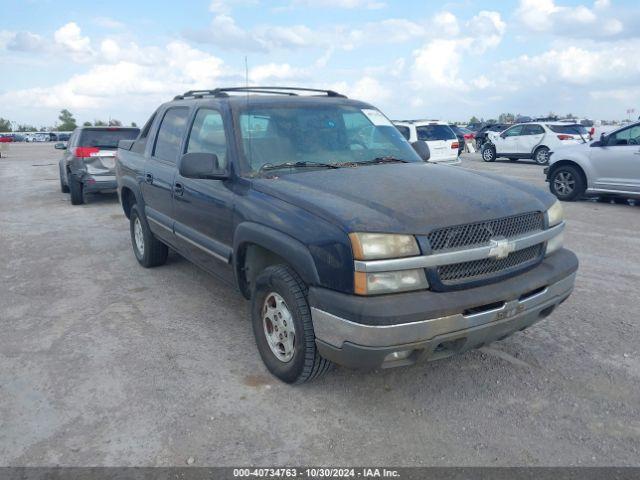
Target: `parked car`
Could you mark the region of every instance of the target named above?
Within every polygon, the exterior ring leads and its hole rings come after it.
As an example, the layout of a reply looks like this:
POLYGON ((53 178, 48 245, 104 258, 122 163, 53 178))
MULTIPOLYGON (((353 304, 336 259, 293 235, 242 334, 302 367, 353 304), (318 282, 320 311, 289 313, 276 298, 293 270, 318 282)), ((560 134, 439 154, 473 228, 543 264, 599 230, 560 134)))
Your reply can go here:
POLYGON ((482 147, 482 157, 484 161, 491 162, 500 157, 506 157, 513 161, 521 159, 532 159, 541 166, 547 164, 549 160, 549 151, 567 145, 573 145, 588 142, 588 134, 585 127, 576 124, 554 123, 544 123, 532 122, 512 126, 500 133, 494 132, 488 133, 488 138, 482 147))
POLYGON ((461 163, 459 156, 459 148, 460 144, 454 132, 449 126, 447 122, 436 120, 406 120, 404 121, 393 121, 396 127, 409 142, 424 141, 429 147, 431 156, 429 161, 433 163, 452 164, 457 164, 461 163))
POLYGON ((464 127, 459 126, 454 124, 448 124, 455 134, 458 140, 459 145, 458 150, 458 154, 461 154, 464 150, 465 143, 467 140, 472 141, 475 137, 474 133, 470 130, 464 127))
POLYGON ((482 145, 486 142, 488 133, 491 132, 496 132, 500 133, 509 127, 511 125, 494 123, 485 125, 481 128, 475 133, 476 146, 476 150, 481 151, 482 145))
POLYGON ((575 200, 585 196, 600 196, 624 199, 631 198, 640 199, 640 122, 620 128, 608 134, 603 134, 600 140, 557 149, 552 153, 549 167, 545 170, 546 178, 552 193, 561 200, 568 201, 575 200))
POLYGON ((59 142, 65 142, 69 141, 71 134, 67 133, 59 133, 55 136, 57 136, 56 140, 59 142))
POLYGON ((0 135, 0 143, 9 143, 14 142, 14 140, 13 136, 7 134, 4 134, 0 135))
POLYGON ((393 367, 446 357, 506 337, 548 316, 572 291, 578 262, 574 254, 562 247, 563 216, 560 201, 538 188, 506 178, 428 163, 429 150, 423 141, 412 147, 385 116, 372 105, 347 98, 335 92, 314 90, 303 96, 299 88, 251 87, 188 92, 157 108, 136 140, 120 141, 116 164, 119 199, 129 221, 133 254, 144 268, 165 264, 169 247, 203 268, 232 283, 251 303, 251 318, 258 351, 270 372, 287 383, 301 383, 325 373, 333 362, 355 368, 393 367))
POLYGON ((56 143, 55 148, 65 151, 59 162, 60 189, 64 193, 70 193, 70 200, 73 205, 78 205, 84 203, 84 194, 112 190, 116 190, 115 165, 115 155, 119 140, 130 140, 136 138, 139 132, 139 128, 111 127, 78 127, 72 134, 68 144, 62 143, 56 143))

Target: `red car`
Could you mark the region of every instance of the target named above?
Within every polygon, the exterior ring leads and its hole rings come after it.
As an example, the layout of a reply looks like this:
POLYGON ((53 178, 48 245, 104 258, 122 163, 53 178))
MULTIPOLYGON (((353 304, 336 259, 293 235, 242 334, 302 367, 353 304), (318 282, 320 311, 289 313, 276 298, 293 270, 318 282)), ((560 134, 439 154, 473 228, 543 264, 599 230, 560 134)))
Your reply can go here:
POLYGON ((0 135, 0 143, 9 143, 14 141, 13 137, 6 135, 0 135))

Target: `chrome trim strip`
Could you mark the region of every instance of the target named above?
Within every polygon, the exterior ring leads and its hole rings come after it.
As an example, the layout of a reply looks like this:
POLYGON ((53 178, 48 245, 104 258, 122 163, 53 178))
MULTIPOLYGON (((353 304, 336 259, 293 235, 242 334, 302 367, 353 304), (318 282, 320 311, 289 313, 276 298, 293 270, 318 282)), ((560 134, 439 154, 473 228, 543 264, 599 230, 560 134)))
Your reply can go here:
MULTIPOLYGON (((355 260, 354 265, 356 271, 367 272, 378 272, 425 268, 460 263, 489 258, 496 245, 488 245, 481 247, 466 249, 461 249, 428 255, 392 259, 365 261, 355 260)), ((509 244, 513 246, 513 251, 518 251, 549 240, 562 232, 565 227, 565 221, 553 227, 534 233, 508 239, 509 244)))
POLYGON ((147 220, 151 221, 151 222, 160 227, 172 233, 174 233, 172 229, 159 221, 151 217, 147 216, 147 220))
POLYGON ((574 273, 549 286, 543 292, 521 301, 517 299, 506 301, 503 307, 465 316, 461 313, 414 322, 394 325, 375 326, 359 324, 311 306, 311 311, 314 330, 317 339, 341 349, 344 342, 349 342, 360 346, 382 347, 400 345, 430 340, 438 336, 490 324, 497 321, 516 319, 531 315, 532 323, 538 319, 538 313, 545 308, 558 303, 569 295, 573 289, 576 275, 574 273))
POLYGON ((229 259, 213 251, 194 241, 179 232, 175 232, 176 236, 197 248, 201 249, 201 250, 219 260, 225 263, 229 263, 229 259))

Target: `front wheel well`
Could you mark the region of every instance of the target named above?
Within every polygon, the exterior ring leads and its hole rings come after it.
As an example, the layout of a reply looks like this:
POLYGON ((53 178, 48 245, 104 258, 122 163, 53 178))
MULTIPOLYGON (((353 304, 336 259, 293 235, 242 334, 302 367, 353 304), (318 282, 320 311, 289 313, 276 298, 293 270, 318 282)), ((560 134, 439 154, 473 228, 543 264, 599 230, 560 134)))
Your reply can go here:
POLYGON ((121 201, 123 210, 127 218, 130 218, 130 214, 132 206, 136 203, 136 199, 135 195, 132 190, 127 187, 123 187, 121 190, 121 201))
POLYGON ((247 243, 240 247, 237 254, 236 267, 236 273, 238 281, 238 286, 241 292, 246 299, 250 299, 255 281, 257 277, 265 268, 275 265, 284 264, 295 270, 293 266, 278 254, 257 244, 247 243))
POLYGON ((573 161, 569 160, 560 160, 555 162, 550 166, 547 178, 550 181, 553 175, 558 168, 562 166, 569 165, 577 169, 581 176, 585 186, 587 185, 587 180, 585 172, 579 164, 573 161))

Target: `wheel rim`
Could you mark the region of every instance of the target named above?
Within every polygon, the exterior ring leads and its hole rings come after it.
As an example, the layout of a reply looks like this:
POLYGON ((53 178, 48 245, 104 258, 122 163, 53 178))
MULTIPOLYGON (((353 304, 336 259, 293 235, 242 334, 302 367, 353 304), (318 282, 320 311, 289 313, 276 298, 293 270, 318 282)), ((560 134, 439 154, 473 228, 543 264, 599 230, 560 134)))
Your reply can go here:
POLYGON ((136 217, 134 221, 134 239, 136 247, 141 257, 142 255, 143 257, 145 248, 144 243, 144 238, 142 226, 139 217, 136 217))
POLYGON ((537 152, 536 157, 537 162, 543 164, 547 162, 548 158, 548 152, 546 149, 542 149, 537 152))
POLYGON ((286 363, 290 361, 293 357, 295 349, 295 329, 292 316, 283 298, 278 293, 272 292, 266 296, 263 306, 262 314, 265 337, 270 348, 275 357, 281 362, 286 363))
POLYGON ((490 160, 493 158, 493 154, 492 150, 488 149, 487 149, 483 152, 483 156, 485 160, 490 160))
POLYGON ((554 188, 558 194, 563 196, 567 196, 571 194, 575 189, 575 180, 573 176, 570 172, 562 171, 557 173, 554 179, 554 188))

